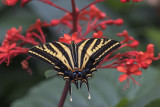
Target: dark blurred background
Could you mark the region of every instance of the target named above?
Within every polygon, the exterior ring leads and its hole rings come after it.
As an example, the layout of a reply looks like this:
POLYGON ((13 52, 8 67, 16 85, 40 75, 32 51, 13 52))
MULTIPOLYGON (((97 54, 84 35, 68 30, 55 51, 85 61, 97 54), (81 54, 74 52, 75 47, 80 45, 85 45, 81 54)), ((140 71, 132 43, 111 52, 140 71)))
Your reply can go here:
MULTIPOLYGON (((31 76, 29 73, 22 69, 21 65, 21 61, 26 58, 26 55, 22 55, 17 57, 12 60, 8 67, 4 62, 0 66, 0 107, 11 107, 9 106, 18 107, 52 107, 56 106, 59 98, 60 98, 64 83, 63 79, 59 77, 55 77, 51 79, 46 79, 44 72, 49 69, 52 69, 52 67, 36 59, 35 60, 31 59, 29 60, 29 64, 32 69, 33 73, 31 76)), ((65 103, 65 107, 77 106, 78 107, 82 106, 87 107, 91 106, 98 107, 96 106, 107 107, 136 107, 141 107, 145 106, 150 107, 157 105, 153 107, 160 107, 160 91, 159 93, 160 85, 160 61, 155 61, 152 65, 148 70, 143 70, 144 74, 140 79, 142 86, 134 88, 134 86, 131 86, 128 90, 122 91, 124 84, 118 82, 118 76, 121 74, 115 70, 106 70, 111 72, 105 72, 105 70, 98 70, 104 72, 96 72, 95 75, 91 81, 91 94, 93 97, 91 101, 88 101, 87 96, 87 92, 85 86, 80 92, 73 88, 73 100, 72 104, 67 98, 67 102, 65 103)), ((136 49, 139 50, 146 51, 147 44, 152 43, 155 45, 155 55, 157 56, 160 51, 160 0, 144 0, 143 2, 135 3, 131 2, 124 4, 119 2, 121 0, 107 0, 106 2, 100 3, 97 6, 109 16, 114 19, 119 18, 124 19, 124 25, 119 27, 115 26, 108 26, 104 33, 107 37, 116 38, 116 33, 119 33, 126 29, 130 33, 128 34, 140 41, 140 46, 136 49)), ((20 8, 20 3, 13 7, 4 6, 1 2, 0 5, 0 43, 4 40, 5 34, 7 30, 13 27, 19 28, 19 26, 22 26, 24 34, 27 28, 36 21, 37 18, 49 22, 53 19, 59 18, 64 15, 64 12, 50 6, 40 3, 37 0, 27 4, 24 8, 20 8)), ((57 28, 47 28, 49 29, 44 29, 48 42, 55 41, 61 36, 62 36, 65 30, 56 32, 57 28)), ((71 11, 70 0, 54 0, 55 3, 71 11)), ((81 8, 91 2, 91 0, 76 0, 77 5, 81 8)), ((139 81, 139 77, 135 80, 139 81)), ((133 85, 131 82, 130 85, 133 85)))

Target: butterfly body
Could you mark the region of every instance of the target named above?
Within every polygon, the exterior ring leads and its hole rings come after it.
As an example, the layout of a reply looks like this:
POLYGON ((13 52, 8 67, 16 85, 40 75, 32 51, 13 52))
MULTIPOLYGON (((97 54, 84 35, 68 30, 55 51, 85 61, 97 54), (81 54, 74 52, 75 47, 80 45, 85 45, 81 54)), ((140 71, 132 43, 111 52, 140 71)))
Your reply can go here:
POLYGON ((98 64, 102 61, 104 57, 120 46, 120 43, 114 40, 105 38, 100 38, 102 39, 97 38, 93 38, 91 39, 87 39, 78 43, 75 43, 73 40, 71 44, 68 44, 60 42, 55 42, 43 44, 44 45, 35 46, 28 51, 28 54, 32 56, 36 57, 44 61, 49 64, 54 66, 54 70, 58 72, 58 75, 62 75, 65 80, 68 80, 74 83, 77 87, 78 89, 78 81, 80 81, 80 88, 83 82, 86 83, 86 84, 88 88, 88 77, 92 77, 92 73, 97 70, 96 68, 98 64))

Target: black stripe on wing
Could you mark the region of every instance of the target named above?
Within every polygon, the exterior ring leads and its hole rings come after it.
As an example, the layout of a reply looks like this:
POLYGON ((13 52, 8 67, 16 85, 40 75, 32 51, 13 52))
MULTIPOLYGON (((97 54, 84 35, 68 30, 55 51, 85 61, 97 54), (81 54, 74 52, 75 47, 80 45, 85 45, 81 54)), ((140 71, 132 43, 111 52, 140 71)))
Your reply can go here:
MULTIPOLYGON (((60 42, 54 42, 52 43, 56 48, 57 46, 57 48, 62 54, 62 56, 66 58, 66 60, 62 60, 62 57, 60 57, 60 60, 64 63, 67 61, 70 67, 73 69, 74 63, 74 62, 71 61, 73 61, 72 58, 72 54, 68 52, 71 51, 70 46, 71 48, 70 44, 68 44, 60 42), (73 64, 73 65, 72 67, 72 62, 73 64)), ((50 47, 53 51, 53 48, 48 44, 47 43, 47 47, 50 47)), ((59 53, 58 52, 58 54, 59 54, 59 53)))
POLYGON ((89 55, 87 55, 87 49, 89 48, 93 41, 94 41, 94 39, 87 39, 87 40, 85 40, 77 44, 77 51, 78 51, 78 66, 79 68, 84 68, 84 66, 83 65, 86 63, 87 59, 89 59, 88 57, 90 57, 89 55), (83 66, 83 67, 82 66, 83 66))
MULTIPOLYGON (((44 50, 43 46, 34 46, 33 48, 29 49, 28 53, 26 53, 30 56, 36 57, 37 58, 51 65, 55 65, 58 61, 59 63, 59 60, 55 58, 53 58, 55 57, 49 54, 45 51, 44 52, 45 48, 44 50)), ((53 53, 57 54, 54 52, 53 52, 53 53)))

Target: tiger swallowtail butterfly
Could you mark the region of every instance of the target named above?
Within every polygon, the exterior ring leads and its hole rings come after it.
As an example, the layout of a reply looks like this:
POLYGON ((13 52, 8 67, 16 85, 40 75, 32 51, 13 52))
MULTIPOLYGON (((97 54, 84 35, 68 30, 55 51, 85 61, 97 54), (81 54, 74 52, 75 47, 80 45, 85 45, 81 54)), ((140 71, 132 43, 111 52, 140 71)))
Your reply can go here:
MULTIPOLYGON (((60 42, 56 42, 48 43, 37 46, 35 46, 28 51, 28 55, 35 57, 36 57, 41 60, 42 60, 47 63, 54 66, 54 70, 58 72, 58 75, 62 75, 65 80, 68 80, 76 85, 76 86, 78 90, 78 81, 80 81, 80 88, 83 82, 86 84, 86 85, 88 89, 88 93, 89 97, 87 98, 90 98, 89 90, 88 77, 92 77, 92 73, 97 70, 96 68, 101 61, 102 61, 104 57, 119 47, 120 47, 120 43, 117 41, 111 39, 103 38, 90 38, 92 39, 87 39, 78 43, 76 43, 73 41, 69 44, 64 43, 60 42)), ((71 93, 71 84, 69 89, 70 95, 71 93)))

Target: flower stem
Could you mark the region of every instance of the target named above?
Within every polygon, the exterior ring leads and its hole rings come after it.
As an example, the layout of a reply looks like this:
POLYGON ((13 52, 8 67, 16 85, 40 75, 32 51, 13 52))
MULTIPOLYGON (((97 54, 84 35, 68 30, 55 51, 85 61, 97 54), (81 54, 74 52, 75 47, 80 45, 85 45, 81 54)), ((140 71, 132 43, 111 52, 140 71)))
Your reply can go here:
POLYGON ((46 43, 46 40, 43 32, 41 28, 39 28, 39 31, 41 35, 42 39, 42 43, 46 43))
POLYGON ((77 32, 78 22, 78 12, 76 10, 75 0, 71 0, 72 6, 72 14, 73 24, 73 28, 72 32, 77 32))
POLYGON ((65 86, 61 97, 59 102, 58 107, 63 107, 65 101, 68 91, 70 83, 69 80, 66 80, 65 86))

